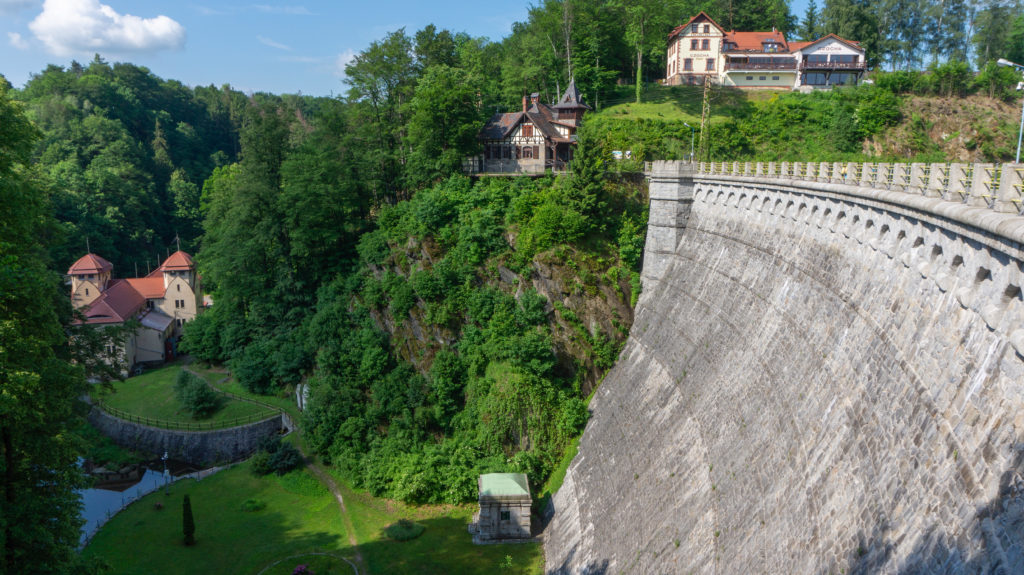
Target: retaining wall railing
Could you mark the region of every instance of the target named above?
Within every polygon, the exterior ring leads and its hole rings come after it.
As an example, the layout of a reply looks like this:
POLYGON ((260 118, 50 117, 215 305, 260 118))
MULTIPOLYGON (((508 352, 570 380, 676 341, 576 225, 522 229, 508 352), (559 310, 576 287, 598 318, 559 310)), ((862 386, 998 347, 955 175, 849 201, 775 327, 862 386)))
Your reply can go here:
MULTIPOLYGON (((93 405, 110 415, 129 422, 161 429, 184 431, 206 431, 226 429, 258 422, 281 416, 283 411, 278 408, 254 413, 247 416, 239 417, 233 419, 208 422, 194 422, 166 420, 137 415, 109 405, 98 399, 93 399, 93 405)), ((221 392, 236 399, 245 399, 228 392, 221 392)))
POLYGON ((696 176, 741 176, 844 184, 877 189, 898 191, 960 203, 970 206, 987 208, 1002 213, 1024 216, 1024 164, 960 163, 909 163, 801 162, 701 162, 694 165, 696 176))

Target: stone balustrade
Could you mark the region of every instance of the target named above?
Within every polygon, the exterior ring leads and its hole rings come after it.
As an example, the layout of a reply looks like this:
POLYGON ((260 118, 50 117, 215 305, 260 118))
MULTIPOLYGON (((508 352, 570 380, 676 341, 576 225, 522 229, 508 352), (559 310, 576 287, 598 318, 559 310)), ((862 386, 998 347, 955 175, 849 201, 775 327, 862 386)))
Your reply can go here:
POLYGON ((885 190, 899 191, 961 203, 971 206, 986 207, 998 212, 1019 215, 1024 214, 1024 164, 960 163, 868 163, 846 162, 701 162, 695 166, 697 175, 749 176, 842 184, 885 190))

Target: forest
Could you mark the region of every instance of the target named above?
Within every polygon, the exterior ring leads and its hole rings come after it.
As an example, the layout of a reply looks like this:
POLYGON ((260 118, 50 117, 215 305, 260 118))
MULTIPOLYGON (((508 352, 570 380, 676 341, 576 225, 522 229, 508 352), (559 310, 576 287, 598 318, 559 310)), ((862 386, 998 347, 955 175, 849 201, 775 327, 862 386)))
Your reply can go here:
MULTIPOLYGON (((347 66, 344 95, 334 98, 240 92, 228 86, 187 86, 139 66, 102 59, 46 67, 19 89, 0 78, 0 443, 5 512, 0 515, 0 563, 9 574, 46 566, 53 572, 89 572, 74 552, 78 522, 72 489, 82 484, 71 429, 83 413, 76 401, 88 376, 112 375, 88 357, 102 342, 79 336, 68 346, 72 314, 58 274, 88 249, 114 262, 116 277, 147 273, 178 243, 195 257, 215 306, 187 326, 183 349, 200 360, 224 364, 252 392, 284 395, 308 384, 312 396, 303 427, 310 447, 359 489, 410 502, 462 502, 474 498, 476 473, 520 470, 541 486, 587 423, 587 398, 613 363, 630 327, 638 290, 647 211, 642 179, 609 161, 611 149, 635 149, 638 161, 683 156, 692 133, 678 121, 634 119, 601 112, 615 105, 666 93, 699 107, 695 92, 658 92, 667 32, 703 9, 728 29, 783 29, 791 40, 833 33, 862 41, 876 70, 874 85, 810 95, 786 94, 756 104, 722 91, 722 121, 710 127, 715 160, 871 157, 870 140, 901 121, 904 99, 920 95, 959 98, 974 93, 1011 101, 1017 76, 991 63, 998 56, 1024 62, 1024 16, 1017 2, 830 0, 794 16, 785 0, 601 0, 543 0, 501 40, 435 28, 393 31, 361 51, 347 66), (572 77, 595 112, 583 127, 572 173, 524 179, 470 179, 460 174, 461 159, 478 151, 476 133, 491 113, 517 108, 523 93, 540 92, 544 102, 556 99, 572 77)), ((913 146, 884 152, 888 159, 940 160, 943 152, 921 131, 913 146)), ((1002 139, 976 140, 981 158, 1006 159, 1002 139)))

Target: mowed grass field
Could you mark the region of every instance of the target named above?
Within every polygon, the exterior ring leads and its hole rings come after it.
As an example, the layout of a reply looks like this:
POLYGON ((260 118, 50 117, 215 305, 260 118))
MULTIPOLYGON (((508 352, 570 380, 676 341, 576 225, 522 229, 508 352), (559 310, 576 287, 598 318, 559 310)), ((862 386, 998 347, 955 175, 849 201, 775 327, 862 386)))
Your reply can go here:
MULTIPOLYGON (((98 391, 94 395, 110 406, 141 417, 177 422, 194 422, 189 413, 183 409, 174 392, 174 384, 182 368, 179 362, 145 372, 141 375, 129 378, 122 382, 114 382, 112 391, 98 391)), ((270 410, 257 404, 231 399, 225 396, 222 408, 209 418, 201 421, 213 423, 228 422, 238 419, 265 413, 269 416, 270 410)))
POLYGON ((409 506, 396 502, 375 498, 365 493, 342 488, 347 508, 351 518, 361 554, 371 574, 418 575, 422 574, 439 575, 455 574, 480 575, 499 573, 537 575, 544 573, 544 557, 542 545, 536 543, 485 545, 474 545, 467 528, 476 509, 476 505, 409 506), (422 535, 410 541, 400 542, 389 539, 384 533, 384 528, 402 518, 411 519, 427 527, 422 535))
MULTIPOLYGON (((299 564, 306 564, 318 575, 353 573, 345 559, 355 559, 338 505, 332 495, 304 468, 282 476, 254 477, 244 463, 197 482, 188 479, 171 485, 169 497, 160 491, 148 495, 110 520, 82 552, 88 557, 100 557, 112 567, 110 575, 148 574, 153 575, 196 573, 290 575, 299 564), (196 545, 184 547, 182 532, 182 497, 189 493, 196 527, 196 545), (266 506, 257 511, 244 511, 245 503, 250 500, 266 506)), ((367 574, 481 574, 502 573, 530 575, 543 574, 543 550, 539 543, 475 546, 466 528, 475 509, 473 505, 412 507, 342 488, 367 574), (383 529, 401 518, 410 518, 427 527, 419 538, 404 542, 389 540, 383 529)))
MULTIPOLYGON (((352 555, 338 506, 328 491, 304 468, 281 476, 254 477, 247 462, 198 481, 187 479, 171 485, 169 497, 159 491, 146 496, 110 520, 96 535, 83 552, 86 556, 103 558, 111 567, 111 575, 211 573, 216 574, 254 574, 282 559, 312 553, 332 553, 343 557, 352 555), (194 547, 183 545, 182 522, 182 499, 189 493, 196 527, 194 547), (257 511, 246 511, 243 506, 248 499, 265 506, 257 511), (162 511, 155 508, 157 503, 164 505, 162 511)), ((311 555, 279 563, 266 573, 291 573, 298 564, 324 564, 330 561, 311 555)))

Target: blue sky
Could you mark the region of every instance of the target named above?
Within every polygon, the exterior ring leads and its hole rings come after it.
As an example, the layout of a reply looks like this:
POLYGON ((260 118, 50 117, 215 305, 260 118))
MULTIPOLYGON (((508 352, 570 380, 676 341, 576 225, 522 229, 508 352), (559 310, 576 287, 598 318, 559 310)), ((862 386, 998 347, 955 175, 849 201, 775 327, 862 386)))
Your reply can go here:
MULTIPOLYGON (((326 1, 277 2, 270 0, 0 0, 0 73, 18 88, 49 63, 66 66, 74 59, 87 64, 96 52, 109 61, 127 61, 148 67, 160 77, 179 80, 189 85, 230 84, 239 90, 324 95, 344 93, 343 71, 346 60, 389 32, 404 27, 410 34, 433 22, 437 27, 498 40, 508 35, 514 21, 525 21, 531 0, 492 2, 476 0, 449 0, 434 2, 412 0, 326 1)), ((801 18, 808 0, 793 0, 792 11, 801 18)))
POLYGON ((0 0, 0 73, 18 88, 49 63, 66 66, 74 59, 87 64, 96 52, 109 61, 127 61, 148 67, 160 77, 179 80, 189 85, 230 84, 239 90, 326 95, 343 93, 343 63, 374 41, 403 26, 410 34, 433 22, 438 27, 498 40, 510 33, 513 22, 526 19, 530 1, 486 2, 467 0, 448 0, 441 2, 401 0, 277 2, 273 0, 233 1, 209 0, 0 0))

